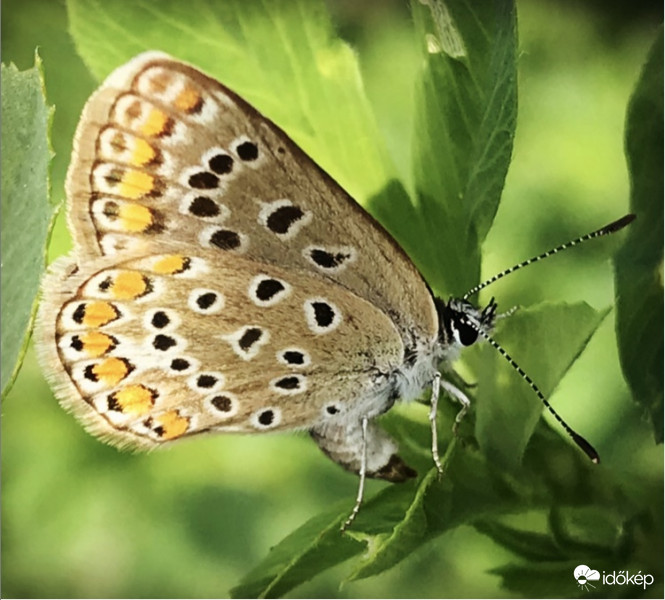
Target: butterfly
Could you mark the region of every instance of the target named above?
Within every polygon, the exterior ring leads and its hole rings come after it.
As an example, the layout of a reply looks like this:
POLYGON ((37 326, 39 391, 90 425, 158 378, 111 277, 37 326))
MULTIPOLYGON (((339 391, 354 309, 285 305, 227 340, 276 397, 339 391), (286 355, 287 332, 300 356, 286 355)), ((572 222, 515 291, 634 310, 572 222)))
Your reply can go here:
MULTIPOLYGON (((74 241, 74 253, 56 262, 45 279, 38 321, 39 354, 47 376, 63 405, 74 413, 95 436, 120 447, 152 448, 201 434, 305 430, 328 457, 360 477, 359 495, 351 519, 360 506, 365 476, 401 483, 417 474, 399 455, 398 444, 374 421, 399 401, 409 401, 431 390, 433 436, 440 387, 462 403, 461 417, 470 403, 463 392, 441 377, 441 365, 450 365, 461 348, 489 336, 496 318, 496 303, 479 310, 465 298, 446 301, 435 297, 416 267, 392 237, 277 126, 225 86, 191 66, 156 51, 137 56, 113 72, 87 102, 78 127, 66 183, 68 222, 74 241)), ((440 466, 434 442, 434 462, 440 466)))

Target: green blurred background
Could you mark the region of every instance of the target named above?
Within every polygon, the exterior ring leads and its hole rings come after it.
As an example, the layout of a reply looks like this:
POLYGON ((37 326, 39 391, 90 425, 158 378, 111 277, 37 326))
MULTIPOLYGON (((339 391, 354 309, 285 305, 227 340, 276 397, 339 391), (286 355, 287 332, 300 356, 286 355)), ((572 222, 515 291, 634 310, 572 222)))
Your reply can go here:
MULTIPOLYGON (((354 498, 357 481, 326 459, 304 434, 205 438, 149 454, 121 453, 94 440, 55 402, 30 350, 16 385, 2 406, 2 593, 6 597, 221 597, 284 536, 335 501, 354 498)), ((623 149, 625 108, 663 14, 661 2, 623 3, 526 0, 518 2, 519 38, 519 113, 513 160, 495 224, 485 244, 485 276, 523 259, 627 213, 629 188, 623 149)), ((553 404, 584 436, 596 441, 604 461, 616 474, 662 481, 662 448, 653 446, 651 430, 632 401, 619 369, 612 312, 553 396, 553 404)), ((368 93, 389 148, 408 185, 412 95, 418 57, 406 1, 328 2, 339 33, 357 49, 368 93)), ((498 577, 485 571, 510 560, 510 554, 470 528, 462 526, 430 544, 388 574, 337 588, 349 565, 340 566, 294 591, 293 597, 503 597, 498 577)), ((61 199, 73 134, 82 105, 96 85, 76 54, 68 34, 65 2, 49 0, 4 0, 2 24, 2 60, 24 69, 32 66, 35 46, 43 59, 48 100, 54 105, 52 191, 61 199)), ((608 255, 617 242, 610 240, 566 254, 500 282, 492 290, 504 308, 547 300, 586 301, 599 309, 612 303, 612 273, 608 255)), ((58 221, 49 256, 58 257, 72 246, 62 218, 58 221)), ((370 481, 369 494, 383 485, 370 481)), ((519 361, 519 348, 508 349, 519 361)))

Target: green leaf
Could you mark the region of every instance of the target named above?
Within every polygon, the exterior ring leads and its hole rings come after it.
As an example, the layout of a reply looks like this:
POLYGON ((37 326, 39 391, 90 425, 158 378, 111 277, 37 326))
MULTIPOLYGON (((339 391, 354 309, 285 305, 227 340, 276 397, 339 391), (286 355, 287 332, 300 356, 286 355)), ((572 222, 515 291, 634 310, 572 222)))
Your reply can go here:
MULTIPOLYGON (((543 563, 509 564, 492 570, 491 573, 501 576, 503 588, 507 591, 524 597, 541 598, 556 598, 595 597, 579 588, 574 577, 574 570, 581 563, 569 560, 564 562, 543 563)), ((587 558, 584 564, 593 562, 587 558)), ((603 596, 608 592, 602 592, 603 596)))
POLYGON ((415 180, 418 208, 426 232, 417 247, 408 249, 435 291, 460 296, 478 282, 481 256, 480 247, 494 219, 511 156, 517 108, 516 61, 516 16, 514 3, 509 0, 456 0, 450 1, 428 0, 412 2, 418 38, 425 52, 425 65, 417 90, 414 134, 415 180))
POLYGON ((626 151, 631 179, 630 208, 638 217, 629 227, 626 242, 615 258, 615 276, 617 295, 616 327, 622 368, 635 400, 650 414, 656 441, 663 443, 663 330, 663 159, 663 28, 652 47, 628 107, 626 126, 626 151))
POLYGON ((49 165, 52 155, 48 137, 54 108, 46 106, 40 58, 35 53, 35 67, 20 73, 13 64, 8 67, 2 66, 2 285, 1 310, 4 317, 2 332, 1 382, 3 399, 11 387, 18 373, 27 344, 36 305, 35 301, 45 264, 45 253, 55 210, 49 199, 49 165))
MULTIPOLYGON (((547 398, 582 351, 608 311, 596 311, 585 303, 570 305, 544 303, 518 312, 499 324, 494 337, 536 384, 547 398)), ((543 411, 542 403, 518 373, 511 373, 512 369, 498 352, 488 344, 482 344, 468 352, 466 360, 472 367, 478 382, 476 397, 476 435, 482 451, 496 465, 512 471, 519 468, 527 444, 543 411)))
POLYGON ((623 543, 622 536, 627 529, 627 525, 621 514, 618 506, 614 505, 604 506, 599 504, 576 507, 565 511, 555 508, 550 512, 549 527, 553 540, 559 548, 565 551, 566 556, 577 556, 581 558, 592 555, 606 558, 619 554, 623 543))
MULTIPOLYGON (((368 541, 368 550, 357 563, 350 577, 353 580, 376 575, 394 566, 434 538, 463 524, 477 524, 487 527, 493 517, 510 513, 522 514, 528 509, 549 507, 554 504, 575 506, 587 502, 593 489, 595 503, 599 506, 616 502, 612 487, 603 481, 603 474, 576 448, 564 441, 558 433, 541 424, 531 440, 528 458, 520 471, 513 474, 496 468, 478 451, 470 447, 455 448, 456 442, 449 443, 443 478, 439 479, 433 468, 420 481, 415 492, 405 487, 403 497, 392 496, 393 487, 383 491, 366 504, 352 527, 357 536, 368 541), (377 510, 387 513, 386 506, 393 502, 395 512, 401 516, 390 528, 373 529, 366 526, 374 520, 370 513, 377 510)), ((421 438, 427 438, 429 427, 422 426, 421 438)))
POLYGON ((376 575, 392 567, 409 554, 410 550, 418 548, 429 535, 427 518, 423 503, 431 486, 437 482, 438 472, 432 467, 420 483, 417 490, 410 503, 401 513, 403 517, 388 534, 376 535, 369 539, 368 550, 363 556, 348 579, 350 581, 376 575))
POLYGON ((502 546, 531 563, 542 562, 567 561, 576 556, 582 560, 591 556, 614 556, 620 544, 619 531, 624 529, 624 522, 618 517, 619 513, 616 506, 603 506, 600 502, 594 506, 571 507, 555 507, 551 510, 544 531, 532 531, 525 527, 534 528, 542 514, 542 510, 536 514, 524 512, 518 516, 508 516, 507 519, 483 520, 474 524, 476 528, 502 546))
POLYGON ((504 524, 497 520, 480 520, 475 525, 476 529, 491 538, 503 547, 531 561, 537 562, 562 559, 565 555, 561 548, 557 546, 551 535, 537 532, 521 530, 504 524))
POLYGON ((271 598, 281 596, 297 585, 306 581, 319 572, 343 561, 363 550, 365 544, 341 533, 340 526, 345 517, 339 516, 350 508, 346 502, 344 507, 330 510, 312 519, 291 534, 271 550, 267 558, 259 565, 244 577, 242 582, 231 590, 231 597, 236 598, 271 598))
POLYGON ((94 75, 100 80, 135 55, 145 50, 158 49, 190 62, 228 86, 285 129, 291 137, 361 203, 380 193, 395 174, 363 90, 356 56, 346 43, 335 37, 324 3, 319 0, 270 0, 263 2, 230 1, 224 2, 167 0, 156 4, 118 0, 67 0, 70 28, 78 51, 94 75), (121 22, 123 27, 110 25, 121 22))

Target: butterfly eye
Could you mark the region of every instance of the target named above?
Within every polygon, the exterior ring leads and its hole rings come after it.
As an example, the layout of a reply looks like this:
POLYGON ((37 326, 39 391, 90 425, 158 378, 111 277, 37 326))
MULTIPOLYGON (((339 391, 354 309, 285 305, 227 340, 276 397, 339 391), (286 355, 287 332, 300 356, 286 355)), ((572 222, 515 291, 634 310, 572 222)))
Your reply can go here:
POLYGON ((469 324, 467 320, 458 320, 455 324, 459 340, 460 343, 465 346, 469 346, 473 344, 477 341, 478 337, 478 333, 476 329, 469 324))

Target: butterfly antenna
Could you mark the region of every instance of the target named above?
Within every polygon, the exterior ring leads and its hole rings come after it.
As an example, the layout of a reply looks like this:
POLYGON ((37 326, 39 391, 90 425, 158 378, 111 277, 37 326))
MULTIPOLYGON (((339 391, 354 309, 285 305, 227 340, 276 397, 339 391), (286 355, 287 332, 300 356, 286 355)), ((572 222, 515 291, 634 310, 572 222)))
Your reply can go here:
POLYGON ((583 437, 573 430, 555 410, 540 390, 528 375, 501 346, 482 329, 465 319, 466 323, 475 330, 501 354, 518 373, 530 387, 561 426, 577 445, 596 465, 600 462, 600 458, 594 447, 583 437))
POLYGON ((544 253, 524 261, 497 274, 484 282, 480 283, 465 294, 462 298, 465 300, 482 289, 486 287, 509 274, 514 272, 526 266, 536 262, 579 244, 595 238, 600 237, 614 233, 620 230, 636 219, 634 214, 629 214, 595 231, 563 244, 544 253))

